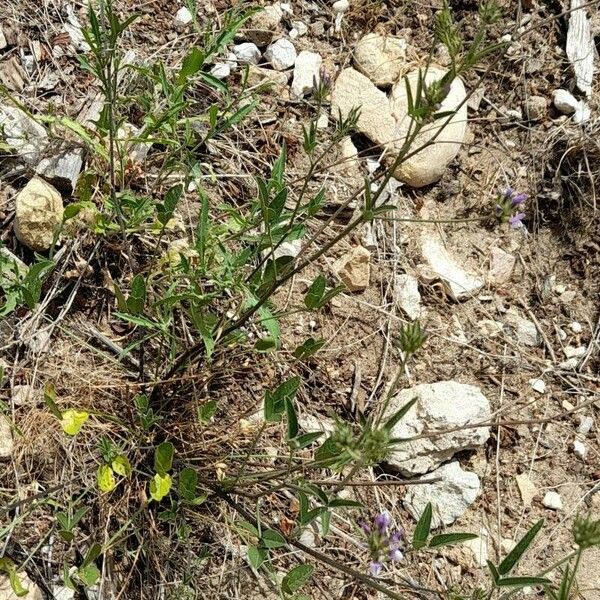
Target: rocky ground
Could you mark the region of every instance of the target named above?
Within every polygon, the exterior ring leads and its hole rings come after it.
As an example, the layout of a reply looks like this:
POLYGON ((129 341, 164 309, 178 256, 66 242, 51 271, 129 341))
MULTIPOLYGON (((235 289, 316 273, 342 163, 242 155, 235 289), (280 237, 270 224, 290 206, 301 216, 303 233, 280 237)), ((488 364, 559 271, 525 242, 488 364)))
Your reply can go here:
MULTIPOLYGON (((394 339, 401 324, 418 318, 429 334, 425 346, 408 366, 394 408, 417 396, 418 402, 395 428, 395 436, 420 438, 398 447, 388 462, 362 477, 351 495, 375 510, 387 510, 409 531, 429 500, 436 506, 433 522, 438 531, 473 531, 480 538, 420 558, 411 557, 386 576, 393 585, 406 576, 426 587, 468 589, 487 582, 486 561, 504 555, 533 523, 543 516, 547 525, 522 568, 536 573, 560 558, 571 548, 570 528, 576 514, 600 514, 598 421, 600 406, 600 225, 596 195, 600 171, 598 79, 593 72, 600 22, 595 2, 588 7, 592 71, 567 51, 572 15, 566 2, 503 2, 504 15, 488 34, 503 46, 452 86, 440 109, 457 111, 436 143, 399 166, 381 196, 398 218, 362 227, 323 256, 318 267, 347 290, 318 315, 292 314, 282 321, 283 348, 293 348, 310 334, 326 340, 315 360, 300 368, 285 350, 258 358, 241 350, 221 360, 194 392, 194 403, 219 394, 219 424, 208 434, 179 410, 171 425, 188 457, 208 454, 207 473, 227 469, 227 458, 251 442, 263 393, 282 374, 298 368, 305 379, 301 418, 307 429, 331 427, 333 414, 351 420, 376 408, 400 365, 394 339), (514 227, 493 220, 498 195, 509 187, 529 196, 514 227), (401 485, 414 477, 434 481, 423 485, 401 485)), ((102 585, 74 596, 64 585, 62 569, 74 552, 56 536, 51 503, 66 507, 71 497, 94 490, 95 452, 102 436, 123 434, 98 421, 81 443, 66 439, 43 403, 43 387, 52 380, 68 405, 120 416, 136 384, 135 365, 118 357, 129 333, 115 325, 110 279, 117 278, 110 256, 93 258, 93 233, 80 231, 60 239, 55 258, 61 266, 44 287, 41 303, 9 313, 0 324, 0 346, 4 375, 0 385, 0 554, 11 557, 28 577, 29 598, 253 598, 278 596, 248 566, 247 549, 232 529, 215 523, 234 519, 227 509, 210 508, 193 522, 199 537, 193 547, 161 537, 158 523, 151 522, 145 543, 157 562, 140 568, 133 553, 114 554, 112 565, 103 564, 102 585), (211 553, 211 561, 198 559, 202 547, 211 553)), ((290 179, 305 172, 301 130, 314 116, 325 147, 339 117, 361 104, 356 134, 333 146, 313 183, 326 184, 332 211, 349 204, 324 237, 335 235, 356 208, 349 196, 367 175, 376 178, 390 165, 408 127, 406 85, 431 56, 431 78, 449 66, 448 50, 433 40, 432 19, 441 4, 339 0, 332 4, 295 0, 265 5, 211 65, 210 74, 239 91, 245 77, 259 104, 234 133, 216 143, 204 158, 211 198, 242 199, 253 188, 249 176, 273 162, 284 139, 288 147, 290 179), (331 95, 316 110, 310 96, 323 76, 332 79, 331 95)), ((75 59, 87 47, 80 30, 86 19, 84 7, 59 0, 45 4, 12 0, 0 8, 0 113, 1 129, 0 230, 1 254, 25 273, 37 252, 48 257, 55 227, 76 195, 78 181, 94 166, 89 152, 70 138, 60 139, 46 116, 63 116, 87 125, 99 111, 97 88, 75 59)), ((143 13, 125 39, 131 63, 157 56, 174 66, 198 39, 188 9, 176 3, 123 3, 119 8, 143 13)), ((118 499, 99 499, 82 524, 88 542, 99 533, 108 542, 119 526, 127 528, 143 490, 133 489, 118 499)), ((364 551, 352 536, 352 515, 335 516, 327 540, 310 527, 302 534, 305 545, 335 554, 346 564, 365 571, 364 551)), ((310 598, 371 598, 373 593, 322 565, 306 592, 310 598)), ((129 149, 135 189, 151 189, 158 148, 132 143, 129 149)), ((599 550, 582 563, 578 594, 587 600, 600 599, 599 550)), ((198 204, 191 195, 180 214, 182 227, 165 240, 166 250, 183 248, 197 221, 198 204)), ((451 2, 467 40, 477 30, 477 2, 451 2)), ((267 462, 285 454, 276 425, 256 449, 267 462)), ((312 277, 302 274, 276 296, 282 307, 303 295, 312 277)), ((217 26, 228 2, 199 2, 198 18, 217 26)), ((268 508, 273 520, 283 524, 293 510, 274 497, 268 508)), ((6 577, 0 580, 0 599, 14 598, 6 577)), ((3 266, 1 300, 13 275, 3 266)), ((296 256, 302 245, 290 243, 281 252, 296 256)), ((437 132, 433 127, 421 134, 425 141, 437 132)))

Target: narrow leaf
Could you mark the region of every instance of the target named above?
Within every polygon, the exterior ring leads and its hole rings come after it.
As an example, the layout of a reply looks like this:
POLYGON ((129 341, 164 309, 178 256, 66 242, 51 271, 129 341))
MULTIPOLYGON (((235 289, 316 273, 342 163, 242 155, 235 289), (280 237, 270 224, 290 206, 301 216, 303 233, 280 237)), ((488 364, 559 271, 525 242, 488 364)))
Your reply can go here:
POLYGON ((543 527, 544 519, 540 519, 523 537, 501 563, 498 568, 499 575, 504 575, 510 572, 518 562, 529 547, 540 530, 543 527))
POLYGON ((430 532, 432 516, 432 504, 429 502, 426 506, 416 526, 413 536, 412 544, 414 549, 419 549, 425 546, 430 532))
POLYGON ((475 539, 478 537, 476 534, 464 533, 451 533, 447 534, 443 534, 437 535, 432 537, 429 543, 430 548, 454 544, 465 541, 475 539))

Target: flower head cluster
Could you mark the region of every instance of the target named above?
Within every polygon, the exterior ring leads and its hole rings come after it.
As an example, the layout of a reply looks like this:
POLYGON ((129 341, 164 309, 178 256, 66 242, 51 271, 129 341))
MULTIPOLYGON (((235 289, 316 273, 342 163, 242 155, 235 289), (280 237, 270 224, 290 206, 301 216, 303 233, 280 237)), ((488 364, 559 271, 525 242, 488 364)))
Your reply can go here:
POLYGON ((526 215, 522 211, 523 205, 528 198, 528 195, 524 193, 518 193, 509 187, 497 198, 496 211, 496 215, 502 223, 508 222, 512 228, 518 228, 522 226, 522 220, 526 215))
POLYGON ((382 512, 374 518, 372 524, 363 522, 360 527, 366 539, 366 546, 369 552, 370 560, 369 570, 373 576, 378 576, 381 572, 384 563, 388 560, 394 562, 400 561, 403 557, 402 548, 402 542, 404 534, 402 528, 396 529, 391 528, 391 516, 386 512, 382 512))

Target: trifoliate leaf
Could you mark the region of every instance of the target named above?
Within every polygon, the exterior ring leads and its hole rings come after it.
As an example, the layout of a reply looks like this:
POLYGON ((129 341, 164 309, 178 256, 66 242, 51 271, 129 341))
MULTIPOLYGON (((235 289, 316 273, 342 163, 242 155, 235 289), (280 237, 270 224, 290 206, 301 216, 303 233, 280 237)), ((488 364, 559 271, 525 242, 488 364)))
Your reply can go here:
POLYGON ((70 436, 74 436, 78 434, 82 427, 89 417, 89 412, 70 409, 63 412, 62 415, 61 424, 64 432, 70 436))
POLYGON ((171 488, 172 482, 171 476, 167 474, 161 475, 157 473, 153 477, 150 482, 150 495, 155 501, 160 502, 169 492, 171 488))
POLYGON ((109 492, 115 489, 116 483, 114 473, 110 466, 105 464, 99 466, 97 473, 97 481, 98 487, 101 492, 109 492))
POLYGON ((132 472, 132 468, 130 463, 127 457, 122 454, 116 456, 112 462, 112 470, 119 475, 125 477, 129 477, 132 472))

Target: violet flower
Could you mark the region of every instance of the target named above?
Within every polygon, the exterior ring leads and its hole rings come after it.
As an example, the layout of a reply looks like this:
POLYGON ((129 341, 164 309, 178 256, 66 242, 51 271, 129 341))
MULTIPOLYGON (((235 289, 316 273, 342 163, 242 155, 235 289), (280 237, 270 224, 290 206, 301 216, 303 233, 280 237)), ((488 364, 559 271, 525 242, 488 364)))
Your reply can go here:
POLYGON ((386 561, 397 562, 403 560, 403 553, 401 549, 404 533, 402 528, 395 529, 391 527, 391 515, 385 511, 376 515, 373 520, 371 526, 365 522, 360 523, 360 528, 365 538, 366 542, 365 546, 369 553, 370 559, 369 569, 371 574, 376 577, 380 574, 386 561))
POLYGON ((518 193, 511 187, 507 187, 503 192, 498 195, 495 208, 496 216, 502 223, 507 223, 513 228, 518 228, 523 226, 522 220, 526 217, 526 213, 521 210, 528 197, 526 193, 518 193))

